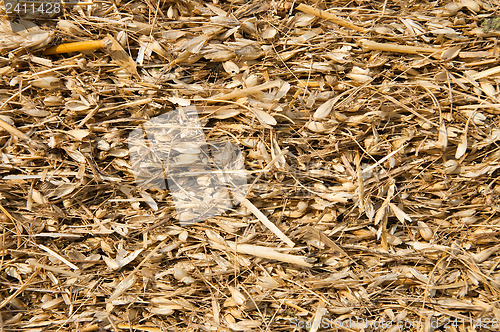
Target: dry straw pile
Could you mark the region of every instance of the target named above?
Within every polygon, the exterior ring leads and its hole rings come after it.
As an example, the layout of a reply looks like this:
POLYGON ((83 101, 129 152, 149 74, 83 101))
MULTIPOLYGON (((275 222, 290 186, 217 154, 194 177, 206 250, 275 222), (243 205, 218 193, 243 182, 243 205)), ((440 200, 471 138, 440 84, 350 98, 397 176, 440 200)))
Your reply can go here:
POLYGON ((289 331, 297 327, 317 331, 321 329, 355 331, 430 331, 435 328, 462 331, 498 330, 500 315, 499 231, 499 98, 498 3, 490 0, 434 1, 328 1, 307 3, 280 1, 103 1, 67 9, 62 15, 13 23, 2 17, 0 31, 0 331, 289 331), (190 226, 180 227, 169 191, 137 188, 130 163, 127 139, 130 132, 146 120, 185 105, 197 105, 208 138, 228 137, 243 150, 249 182, 247 200, 224 214, 190 226))

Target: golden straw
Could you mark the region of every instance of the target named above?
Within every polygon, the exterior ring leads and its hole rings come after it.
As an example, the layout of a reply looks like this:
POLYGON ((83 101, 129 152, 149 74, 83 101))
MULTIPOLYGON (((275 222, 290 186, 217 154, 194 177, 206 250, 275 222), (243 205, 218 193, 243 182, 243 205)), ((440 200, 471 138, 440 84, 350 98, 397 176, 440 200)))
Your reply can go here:
POLYGON ((45 55, 49 55, 67 53, 77 52, 92 51, 106 47, 105 39, 100 40, 66 43, 51 47, 45 50, 42 54, 45 55))

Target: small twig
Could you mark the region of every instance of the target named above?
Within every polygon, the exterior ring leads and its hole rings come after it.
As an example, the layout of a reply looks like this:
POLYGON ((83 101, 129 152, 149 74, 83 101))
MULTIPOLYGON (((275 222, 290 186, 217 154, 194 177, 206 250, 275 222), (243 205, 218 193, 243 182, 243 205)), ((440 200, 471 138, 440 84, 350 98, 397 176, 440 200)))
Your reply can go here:
MULTIPOLYGON (((56 72, 56 71, 66 69, 78 67, 78 65, 73 64, 71 65, 65 65, 53 68, 52 68, 38 72, 35 72, 25 78, 30 79, 36 77, 41 77, 46 74, 56 72)), ((24 90, 27 88, 32 86, 30 85, 22 89, 24 90)))
POLYGON ((23 92, 28 89, 32 87, 31 86, 29 83, 27 86, 19 90, 3 102, 1 106, 0 104, 0 110, 1 110, 11 101, 23 92))

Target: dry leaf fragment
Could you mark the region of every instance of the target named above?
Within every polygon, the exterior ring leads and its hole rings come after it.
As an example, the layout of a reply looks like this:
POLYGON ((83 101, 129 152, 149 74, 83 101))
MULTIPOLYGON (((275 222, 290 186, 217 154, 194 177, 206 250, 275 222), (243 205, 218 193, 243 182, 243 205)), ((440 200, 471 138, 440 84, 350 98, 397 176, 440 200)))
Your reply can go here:
POLYGON ((287 81, 283 82, 276 93, 275 98, 276 101, 278 101, 282 98, 287 94, 291 87, 291 86, 287 81))
POLYGON ((153 307, 146 308, 151 312, 151 313, 161 315, 168 315, 172 314, 175 310, 180 310, 185 309, 183 305, 174 301, 161 297, 155 297, 151 299, 151 303, 153 304, 153 307))
POLYGON ((444 172, 447 174, 451 174, 455 172, 459 166, 459 163, 455 160, 452 159, 447 161, 444 164, 444 172))
POLYGON ((433 232, 431 228, 424 222, 423 221, 419 221, 417 222, 420 235, 427 241, 431 240, 433 236, 433 232))
POLYGON ((88 104, 83 102, 80 100, 69 100, 65 103, 65 107, 70 111, 75 112, 81 112, 89 109, 90 108, 88 104))
POLYGON ((231 75, 234 75, 239 73, 240 71, 240 69, 238 65, 232 61, 227 61, 223 63, 223 67, 226 72, 231 75))
POLYGON ((275 28, 271 27, 264 29, 261 34, 261 37, 264 39, 271 39, 275 37, 277 33, 277 30, 275 28))
POLYGON ((450 16, 454 15, 461 9, 461 5, 457 4, 459 3, 452 2, 445 5, 445 13, 450 16))
POLYGON ((460 52, 462 47, 456 46, 444 50, 441 54, 441 60, 444 61, 448 61, 454 59, 460 52))
POLYGON ((205 6, 209 8, 214 14, 224 17, 224 16, 228 16, 228 13, 222 9, 216 6, 209 3, 205 3, 205 6))
POLYGON ((138 76, 137 68, 136 67, 136 63, 117 41, 110 35, 108 35, 106 41, 106 49, 108 53, 109 53, 111 57, 116 63, 119 66, 123 69, 128 73, 135 76, 138 76))
POLYGON ((281 279, 277 278, 278 280, 270 276, 264 276, 260 278, 259 277, 259 281, 258 285, 265 289, 273 289, 278 287, 283 284, 283 281, 281 279))
POLYGON ((103 259, 105 263, 110 269, 115 270, 119 270, 120 268, 120 266, 117 261, 111 258, 106 256, 102 256, 103 259))
POLYGON ((261 323, 263 322, 256 320, 245 319, 238 322, 232 323, 233 322, 228 322, 228 324, 229 328, 233 331, 250 331, 254 330, 263 324, 261 323))
POLYGON ((251 86, 244 89, 239 89, 229 93, 220 95, 217 95, 210 98, 207 100, 216 100, 214 101, 222 100, 226 100, 237 99, 249 96, 249 95, 258 93, 265 90, 277 87, 281 85, 280 81, 270 81, 259 85, 251 86))
MULTIPOLYGON (((54 31, 50 31, 44 30, 31 21, 20 19, 18 24, 13 20, 9 20, 3 17, 0 20, 0 52, 4 53, 19 47, 35 50, 43 48, 50 43, 54 35, 54 31)), ((4 6, 5 8, 5 1, 4 6)))
POLYGON ((320 133, 324 132, 326 129, 323 123, 321 122, 316 121, 312 121, 307 124, 307 128, 311 131, 313 132, 320 133))
POLYGON ((461 135, 460 142, 457 147, 456 153, 455 155, 455 159, 460 159, 466 152, 468 143, 467 140, 467 134, 465 133, 461 135))
POLYGON ((438 139, 436 143, 436 147, 440 148, 440 149, 444 150, 447 148, 448 142, 448 137, 446 127, 444 121, 441 121, 439 132, 438 139))
POLYGON ((219 109, 214 113, 211 116, 218 119, 224 119, 231 118, 241 113, 241 111, 235 108, 231 107, 222 107, 219 109))
POLYGON ((37 108, 30 108, 28 109, 23 107, 22 112, 30 116, 37 117, 45 117, 50 115, 51 113, 47 111, 37 108))
POLYGON ((127 149, 123 149, 119 148, 121 149, 112 149, 108 151, 108 155, 115 157, 117 157, 121 158, 125 157, 129 155, 129 150, 127 149))
POLYGON ((45 106, 59 106, 63 104, 64 104, 64 99, 58 96, 48 96, 44 98, 43 102, 45 106))
POLYGON ((313 317, 310 332, 317 332, 321 326, 323 321, 323 317, 328 313, 328 309, 325 306, 325 302, 322 300, 320 304, 313 317))
POLYGON ((196 54, 199 53, 209 38, 209 36, 207 35, 201 35, 199 36, 194 38, 184 43, 183 48, 187 51, 192 54, 196 54))
POLYGON ((138 255, 142 253, 143 249, 137 249, 131 253, 127 253, 124 249, 123 252, 119 251, 117 255, 116 260, 119 265, 120 269, 121 268, 127 265, 138 257, 138 255))
POLYGON ((10 133, 11 135, 23 140, 28 141, 30 140, 30 137, 25 134, 12 125, 8 123, 1 118, 0 119, 0 128, 10 133))
POLYGON ((115 290, 111 296, 109 297, 108 302, 112 302, 112 301, 117 299, 122 295, 136 283, 136 277, 133 273, 120 282, 115 289, 115 290))
POLYGON ((345 76, 359 83, 366 83, 371 81, 372 79, 373 78, 367 75, 349 73, 345 76))
POLYGON ((59 78, 52 76, 45 76, 47 77, 42 77, 34 80, 30 82, 31 85, 35 87, 47 89, 51 90, 56 89, 62 86, 62 82, 59 78))
POLYGON ((480 6, 476 1, 472 0, 461 0, 459 4, 463 7, 467 7, 470 10, 476 13, 480 11, 480 6))
POLYGON ((234 58, 235 54, 230 48, 225 45, 217 44, 209 44, 202 49, 201 53, 202 53, 204 58, 211 60, 215 62, 221 62, 230 60, 234 58))
POLYGON ((330 12, 318 9, 305 4, 299 4, 296 9, 316 16, 330 21, 341 26, 355 30, 361 32, 366 32, 366 29, 355 25, 352 23, 341 18, 330 12))
POLYGON ((174 268, 173 274, 174 278, 188 285, 194 283, 196 280, 188 275, 187 271, 181 268, 174 268))
POLYGON ((429 279, 428 277, 417 270, 413 268, 409 268, 409 270, 414 277, 418 280, 425 284, 429 283, 429 279))
POLYGON ((250 60, 254 60, 262 56, 264 53, 262 49, 259 45, 254 44, 250 44, 242 47, 234 51, 236 55, 238 55, 239 56, 241 60, 245 61, 250 60))
POLYGON ((231 293, 232 298, 236 304, 241 305, 242 305, 246 302, 246 298, 240 291, 235 288, 231 286, 228 287, 228 288, 231 293))
POLYGON ((62 31, 68 34, 74 35, 78 35, 82 36, 86 34, 86 32, 72 22, 68 20, 65 20, 59 19, 57 23, 57 28, 62 31))
POLYGON ((332 110, 334 105, 337 101, 339 97, 335 97, 330 99, 318 107, 313 116, 316 119, 321 119, 325 118, 329 115, 332 110))
POLYGON ((264 124, 270 125, 271 126, 275 126, 277 123, 276 119, 273 116, 266 112, 258 109, 253 108, 255 109, 252 109, 253 112, 259 120, 260 121, 264 124))
POLYGON ((386 216, 387 212, 387 208, 386 204, 383 204, 377 211, 375 214, 374 219, 373 221, 374 225, 378 225, 383 219, 386 216))
POLYGON ((301 14, 303 15, 298 15, 295 19, 295 26, 298 27, 304 27, 308 26, 312 24, 316 18, 316 16, 311 14, 301 14))
POLYGON ((500 245, 497 245, 490 248, 486 249, 485 249, 477 253, 472 255, 472 259, 477 263, 481 263, 487 260, 493 253, 498 252, 498 250, 500 247, 500 245))
POLYGON ((179 97, 171 96, 173 97, 168 97, 167 100, 171 102, 180 106, 189 106, 191 103, 192 102, 188 99, 179 97))
POLYGON ((497 92, 496 89, 491 83, 487 82, 481 82, 480 84, 481 88, 488 97, 494 98, 497 92))
POLYGON ((150 308, 147 309, 153 314, 158 315, 170 315, 175 312, 174 311, 170 306, 166 306, 162 305, 163 306, 159 306, 150 308))
POLYGON ((17 269, 12 266, 9 266, 4 270, 7 275, 13 278, 15 278, 22 282, 22 278, 19 273, 17 269))
POLYGON ((66 152, 71 158, 79 163, 85 163, 86 161, 86 160, 83 154, 79 151, 72 148, 64 148, 64 149, 66 152))
POLYGON ((389 203, 389 206, 393 212, 400 222, 404 223, 405 221, 406 220, 410 222, 412 221, 411 217, 403 211, 396 205, 393 203, 389 203))
POLYGON ((60 304, 64 302, 64 299, 62 298, 57 298, 43 303, 40 307, 44 310, 49 310, 51 311, 56 309, 60 304))

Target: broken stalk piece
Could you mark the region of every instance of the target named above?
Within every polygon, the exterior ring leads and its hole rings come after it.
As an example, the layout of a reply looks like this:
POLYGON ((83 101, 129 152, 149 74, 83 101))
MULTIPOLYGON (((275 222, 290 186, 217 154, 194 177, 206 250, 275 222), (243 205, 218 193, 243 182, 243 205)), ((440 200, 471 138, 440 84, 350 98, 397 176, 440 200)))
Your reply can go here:
POLYGON ((371 41, 364 39, 358 41, 364 51, 376 50, 392 52, 399 53, 416 54, 425 53, 429 53, 433 54, 435 53, 439 53, 443 51, 443 49, 430 47, 425 47, 413 46, 401 45, 390 43, 380 43, 371 41))
POLYGON ((303 4, 299 4, 296 9, 306 13, 311 14, 320 18, 325 19, 334 23, 338 25, 364 33, 368 31, 367 30, 339 17, 332 13, 323 10, 317 9, 308 5, 303 4))
POLYGON ((107 47, 107 38, 99 40, 93 41, 87 41, 67 43, 62 44, 55 46, 49 47, 41 54, 46 55, 61 54, 66 53, 79 52, 92 51, 107 47))

